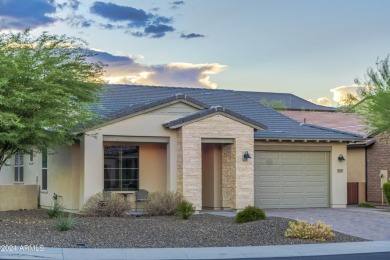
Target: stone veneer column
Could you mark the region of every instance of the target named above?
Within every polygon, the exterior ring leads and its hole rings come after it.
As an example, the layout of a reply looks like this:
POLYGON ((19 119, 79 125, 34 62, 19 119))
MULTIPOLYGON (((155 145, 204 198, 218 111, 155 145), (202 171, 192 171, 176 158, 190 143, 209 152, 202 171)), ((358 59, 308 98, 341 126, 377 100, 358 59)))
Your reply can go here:
POLYGON ((192 133, 190 128, 182 127, 178 132, 178 178, 178 191, 188 200, 193 203, 197 210, 201 210, 202 206, 202 186, 201 145, 201 139, 197 133, 192 133))
POLYGON ((222 146, 222 208, 235 208, 236 202, 235 198, 236 188, 236 166, 235 153, 236 155, 235 148, 235 144, 231 144, 222 146))
POLYGON ((254 204, 254 181, 253 174, 254 168, 253 164, 254 150, 253 128, 222 115, 216 115, 192 123, 184 126, 178 129, 177 146, 177 152, 178 156, 177 163, 177 190, 182 193, 184 197, 194 204, 197 210, 201 210, 202 206, 202 169, 201 142, 202 138, 227 138, 234 139, 235 144, 228 144, 223 146, 222 157, 222 206, 234 209, 243 209, 245 206, 254 204), (247 161, 242 161, 242 155, 245 150, 249 152, 252 158, 247 161))

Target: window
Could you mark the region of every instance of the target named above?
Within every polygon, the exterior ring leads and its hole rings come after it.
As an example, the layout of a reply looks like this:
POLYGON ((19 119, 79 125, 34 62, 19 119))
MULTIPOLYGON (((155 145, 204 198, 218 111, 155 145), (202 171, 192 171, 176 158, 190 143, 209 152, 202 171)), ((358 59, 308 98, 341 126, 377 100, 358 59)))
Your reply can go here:
POLYGON ((138 190, 139 184, 139 146, 104 146, 104 191, 131 191, 138 190))
POLYGON ((15 154, 14 174, 14 182, 17 183, 23 183, 24 179, 24 173, 23 162, 23 158, 24 154, 21 152, 19 152, 15 154))
POLYGON ((42 183, 41 188, 43 191, 47 191, 47 183, 48 185, 47 178, 48 180, 47 172, 48 174, 47 165, 47 149, 44 149, 41 151, 42 155, 42 183))

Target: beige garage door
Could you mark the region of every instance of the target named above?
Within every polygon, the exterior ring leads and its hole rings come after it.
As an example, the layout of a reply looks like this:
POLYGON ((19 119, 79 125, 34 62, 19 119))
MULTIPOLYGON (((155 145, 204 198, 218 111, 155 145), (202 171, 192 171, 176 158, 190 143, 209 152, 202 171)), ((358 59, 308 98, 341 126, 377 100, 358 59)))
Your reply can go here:
POLYGON ((255 205, 262 208, 294 208, 317 207, 329 207, 329 152, 299 152, 265 151, 256 151, 254 160, 255 164, 255 174, 254 178, 255 194, 255 205))

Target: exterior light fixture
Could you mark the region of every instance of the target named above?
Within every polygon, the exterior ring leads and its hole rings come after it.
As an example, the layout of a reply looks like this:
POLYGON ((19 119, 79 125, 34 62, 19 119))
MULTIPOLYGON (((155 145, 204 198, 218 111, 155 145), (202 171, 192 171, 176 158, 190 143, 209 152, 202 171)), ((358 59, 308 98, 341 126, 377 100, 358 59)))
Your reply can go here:
POLYGON ((251 159, 251 157, 248 151, 244 151, 246 152, 243 152, 243 161, 248 161, 246 160, 251 159))
POLYGON ((344 161, 345 159, 343 155, 341 153, 338 157, 339 162, 340 161, 344 161))

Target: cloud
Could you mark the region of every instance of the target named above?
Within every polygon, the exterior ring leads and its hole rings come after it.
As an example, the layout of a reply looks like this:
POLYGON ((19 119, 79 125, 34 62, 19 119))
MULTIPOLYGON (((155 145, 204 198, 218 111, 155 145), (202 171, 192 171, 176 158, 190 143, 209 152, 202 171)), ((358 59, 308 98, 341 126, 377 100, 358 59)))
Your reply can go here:
POLYGON ((195 33, 192 33, 188 34, 181 34, 181 36, 179 37, 186 39, 198 38, 202 38, 206 36, 204 35, 195 33))
POLYGON ((93 20, 87 20, 83 15, 69 14, 65 19, 66 22, 72 27, 80 27, 87 28, 91 26, 94 22, 93 20))
POLYGON ((138 62, 129 56, 118 56, 102 51, 94 50, 95 56, 91 59, 108 64, 108 67, 106 68, 105 77, 109 83, 122 84, 156 85, 183 87, 212 88, 217 88, 217 84, 211 81, 210 76, 220 73, 227 66, 216 63, 206 63, 198 64, 178 62, 160 65, 145 65, 138 62))
MULTIPOLYGON (((90 8, 91 13, 95 14, 107 19, 112 22, 116 23, 121 22, 127 22, 126 28, 130 29, 126 32, 137 37, 142 37, 149 36, 152 38, 160 38, 166 35, 167 32, 172 32, 176 29, 168 24, 173 23, 173 19, 168 17, 155 15, 151 13, 148 13, 141 9, 137 9, 130 6, 125 6, 117 5, 112 3, 108 3, 97 1, 96 0, 90 8), (133 31, 134 27, 138 29, 138 31, 133 31)), ((108 23, 105 27, 108 29, 122 29, 124 26, 108 23)))
POLYGON ((175 1, 171 4, 176 5, 180 5, 184 4, 184 1, 175 1))
POLYGON ((316 103, 319 105, 326 106, 332 106, 332 103, 330 99, 326 97, 321 97, 319 98, 318 98, 316 103))
POLYGON ((167 32, 171 32, 175 30, 172 26, 164 25, 165 24, 161 24, 159 25, 151 25, 147 26, 144 30, 144 34, 149 35, 151 34, 153 38, 159 38, 165 36, 165 35, 167 32))
POLYGON ((216 74, 222 71, 226 66, 216 63, 193 64, 191 63, 171 63, 169 64, 156 66, 152 66, 153 72, 148 78, 149 82, 153 84, 160 84, 169 86, 192 87, 204 87, 213 89, 217 88, 217 84, 210 81, 210 75, 216 74))
POLYGON ((355 97, 358 97, 358 89, 361 88, 357 85, 353 85, 349 86, 340 86, 330 90, 333 94, 333 100, 341 105, 345 105, 349 104, 348 99, 348 95, 351 95, 355 97))
POLYGON ((73 10, 74 11, 78 10, 80 3, 81 5, 80 1, 76 0, 67 0, 66 2, 58 3, 56 4, 56 8, 57 7, 62 10, 62 9, 69 8, 73 10))
POLYGON ((151 17, 144 10, 140 9, 136 9, 129 6, 121 6, 111 3, 98 2, 94 2, 90 9, 91 13, 93 13, 105 18, 111 21, 117 22, 118 21, 129 21, 135 25, 146 25, 148 21, 151 17))
POLYGON ((185 4, 185 2, 183 1, 175 1, 171 3, 171 7, 172 9, 176 9, 181 5, 185 4))
POLYGON ((49 15, 56 13, 56 8, 53 1, 47 0, 31 0, 27 1, 23 0, 0 0, 0 26, 1 30, 6 29, 14 29, 21 30, 27 28, 35 28, 41 26, 45 26, 51 24, 57 20, 49 15))

